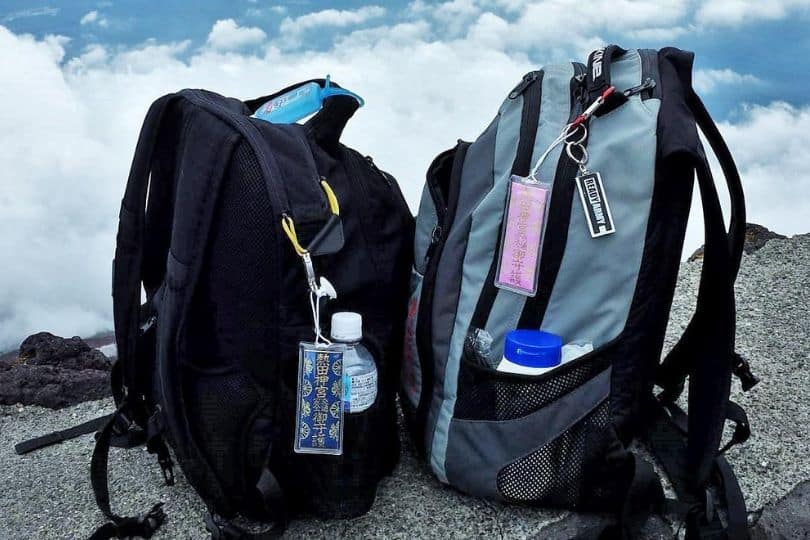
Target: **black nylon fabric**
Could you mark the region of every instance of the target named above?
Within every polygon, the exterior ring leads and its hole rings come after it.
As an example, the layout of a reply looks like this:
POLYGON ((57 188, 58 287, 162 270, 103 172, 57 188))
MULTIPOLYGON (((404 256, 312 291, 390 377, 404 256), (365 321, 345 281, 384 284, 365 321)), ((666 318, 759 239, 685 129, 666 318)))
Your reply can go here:
MULTIPOLYGON (((189 90, 161 98, 170 105, 158 118, 152 117, 156 150, 153 155, 136 154, 140 177, 147 159, 151 173, 147 211, 130 201, 121 218, 142 231, 137 241, 119 243, 119 252, 141 254, 134 269, 147 292, 147 312, 158 321, 138 346, 138 356, 155 358, 137 365, 132 355, 126 357, 123 373, 136 373, 146 410, 161 407, 167 437, 186 476, 212 512, 226 520, 240 514, 259 519, 284 521, 264 492, 268 485, 280 485, 286 505, 294 514, 306 511, 325 517, 351 517, 371 507, 379 480, 393 470, 399 451, 394 397, 398 379, 414 222, 395 180, 336 139, 355 109, 334 101, 306 125, 277 126, 249 118, 249 105, 210 92, 189 90), (292 216, 302 245, 317 233, 331 213, 319 179, 325 178, 339 200, 345 245, 337 254, 312 258, 318 275, 328 278, 338 292, 338 300, 327 303, 322 318, 325 333, 333 311, 350 310, 363 314, 364 343, 377 361, 379 386, 376 404, 363 413, 345 415, 343 456, 294 455, 293 451, 299 342, 314 339, 305 270, 280 226, 282 213, 292 216)), ((116 312, 126 312, 130 300, 120 297, 116 312)), ((122 257, 118 268, 128 267, 122 257)))

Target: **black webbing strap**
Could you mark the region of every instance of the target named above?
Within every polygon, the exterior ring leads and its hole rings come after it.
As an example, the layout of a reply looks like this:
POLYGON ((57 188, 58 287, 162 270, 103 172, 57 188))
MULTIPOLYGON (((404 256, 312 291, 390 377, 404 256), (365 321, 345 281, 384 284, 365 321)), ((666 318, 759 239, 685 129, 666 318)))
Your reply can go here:
MULTIPOLYGON (((141 290, 146 201, 150 180, 155 144, 158 137, 166 108, 178 96, 170 94, 155 101, 149 109, 141 129, 120 210, 115 257, 113 264, 113 279, 112 288, 114 321, 118 358, 112 379, 114 393, 118 399, 121 394, 119 385, 125 385, 131 389, 137 379, 137 344, 141 320, 141 290)), ((146 420, 147 411, 141 411, 139 403, 133 403, 131 413, 136 416, 135 420, 146 420)))
POLYGON ((288 522, 288 516, 283 491, 275 476, 266 464, 263 469, 256 486, 265 508, 272 517, 273 523, 269 529, 258 532, 250 532, 237 525, 232 520, 224 519, 209 509, 205 516, 206 529, 211 533, 211 540, 260 540, 280 538, 286 530, 288 522))
POLYGON ((695 313, 682 337, 660 366, 656 382, 665 390, 659 397, 660 412, 653 416, 648 434, 651 449, 666 471, 680 500, 687 504, 686 535, 688 539, 726 538, 734 540, 747 538, 746 516, 742 495, 730 467, 717 451, 727 417, 737 424, 731 441, 722 450, 746 439, 750 433, 746 415, 738 405, 729 402, 730 382, 734 360, 735 308, 733 285, 739 265, 744 237, 745 209, 739 177, 730 154, 714 124, 697 96, 690 91, 688 102, 698 125, 705 135, 722 166, 732 200, 732 222, 730 233, 726 233, 721 206, 710 168, 701 148, 694 162, 703 209, 705 240, 704 258, 695 313), (729 516, 729 526, 724 526, 715 509, 710 487, 713 475, 718 476, 725 508, 729 516), (689 378, 688 417, 674 402, 682 392, 687 375, 689 378))
POLYGON ((622 468, 622 479, 616 479, 626 486, 623 493, 624 499, 622 504, 615 514, 603 514, 596 523, 578 531, 574 539, 579 540, 633 540, 641 537, 643 527, 652 514, 662 512, 666 506, 666 502, 660 478, 649 463, 631 452, 627 452, 626 464, 622 468))
MULTIPOLYGON (((524 89, 522 99, 521 120, 517 147, 511 170, 511 175, 528 176, 531 170, 533 154, 541 112, 542 84, 544 73, 540 71, 539 76, 524 89)), ((494 284, 498 266, 498 255, 501 245, 501 222, 494 250, 494 255, 487 275, 483 282, 484 286, 478 300, 470 322, 470 328, 485 328, 499 289, 494 284)))
POLYGON ((730 255, 731 281, 735 280, 739 269, 745 242, 746 209, 741 179, 735 163, 729 149, 704 104, 697 94, 692 91, 689 101, 689 106, 695 117, 697 124, 709 143, 713 152, 717 158, 725 179, 731 202, 728 241, 730 255))
POLYGON ((104 540, 114 538, 122 538, 135 537, 150 538, 164 521, 166 516, 162 509, 162 503, 155 504, 146 514, 135 517, 120 517, 111 510, 108 479, 108 466, 109 452, 113 431, 118 414, 126 404, 122 404, 116 412, 111 416, 98 435, 91 462, 91 482, 98 507, 109 521, 97 529, 89 540, 104 540))
MULTIPOLYGON (((715 508, 714 496, 706 486, 696 485, 686 460, 687 430, 688 419, 686 414, 678 405, 650 403, 650 407, 656 409, 647 434, 649 446, 658 461, 664 469, 678 497, 677 504, 670 504, 668 508, 684 520, 687 540, 721 539, 726 540, 747 540, 749 536, 747 525, 747 512, 742 492, 731 467, 722 455, 716 455, 711 464, 711 485, 715 486, 727 519, 724 524, 715 508)), ((734 410, 734 403, 728 410, 734 410)))
POLYGON ((659 477, 650 464, 632 453, 630 454, 633 463, 632 476, 619 517, 618 528, 619 536, 602 535, 602 538, 621 538, 630 540, 640 537, 641 529, 651 514, 661 509, 664 502, 664 493, 659 477))
MULTIPOLYGON (((714 122, 699 97, 692 91, 689 100, 689 106, 695 117, 697 123, 710 145, 720 164, 730 196, 731 205, 729 230, 726 240, 728 247, 728 280, 733 284, 739 269, 745 238, 745 202, 740 177, 730 152, 714 122)), ((675 401, 682 391, 685 380, 690 371, 696 351, 700 346, 706 332, 701 322, 707 317, 702 311, 711 307, 711 301, 705 297, 712 292, 713 287, 700 287, 696 310, 681 338, 661 364, 657 374, 657 384, 664 389, 664 400, 675 401)), ((738 355, 732 352, 734 361, 733 371, 743 384, 744 390, 748 390, 759 381, 751 372, 749 365, 738 355)), ((704 262, 704 269, 701 276, 701 283, 708 277, 704 262)))
POLYGON ((729 400, 726 407, 726 420, 733 422, 735 425, 734 430, 730 439, 718 452, 718 454, 723 454, 732 447, 738 444, 744 443, 750 437, 751 431, 746 411, 741 406, 734 402, 729 400))
MULTIPOLYGON (((591 104, 603 94, 611 85, 611 65, 612 61, 624 55, 628 51, 616 45, 611 45, 594 51, 588 57, 586 79, 588 99, 587 103, 591 104)), ((608 113, 625 103, 628 98, 621 92, 614 92, 606 98, 604 102, 593 115, 598 117, 608 113)))
POLYGON ((723 496, 723 500, 726 511, 726 522, 725 533, 728 540, 746 539, 750 537, 748 526, 747 511, 742 491, 732 468, 724 456, 717 456, 715 460, 715 471, 719 488, 723 496))
POLYGON ((706 242, 703 266, 696 311, 701 316, 696 319, 699 332, 693 334, 690 358, 693 363, 689 372, 689 410, 695 412, 688 417, 687 461, 699 486, 706 481, 721 438, 729 396, 735 325, 735 311, 733 281, 731 274, 726 234, 720 204, 708 164, 704 159, 697 164, 697 174, 704 211, 706 242))
POLYGON ((96 432, 108 423, 113 418, 114 412, 85 422, 67 429, 53 432, 18 443, 15 447, 15 451, 18 455, 22 455, 43 448, 88 434, 96 432))
MULTIPOLYGON (((264 509, 273 522, 270 528, 257 533, 247 531, 235 524, 230 520, 223 518, 210 509, 205 516, 206 529, 211 533, 212 540, 260 540, 280 538, 288 526, 289 516, 283 490, 276 477, 271 470, 271 463, 274 445, 272 440, 277 440, 281 436, 279 422, 273 422, 272 429, 273 435, 265 452, 265 458, 263 467, 256 485, 256 489, 261 498, 264 509)), ((281 389, 281 378, 279 375, 274 407, 274 418, 279 418, 281 402, 278 396, 281 389)))

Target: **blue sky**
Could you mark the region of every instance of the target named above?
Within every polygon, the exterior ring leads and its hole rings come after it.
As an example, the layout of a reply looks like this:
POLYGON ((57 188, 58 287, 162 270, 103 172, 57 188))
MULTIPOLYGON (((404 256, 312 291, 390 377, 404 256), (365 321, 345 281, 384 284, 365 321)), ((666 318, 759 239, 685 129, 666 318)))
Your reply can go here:
MULTIPOLYGON (((0 351, 17 346, 26 335, 44 329, 63 335, 88 335, 111 328, 109 268, 114 246, 118 207, 139 127, 150 103, 160 95, 186 87, 201 87, 243 99, 264 95, 296 81, 327 75, 366 98, 366 105, 352 119, 342 137, 397 177, 414 212, 430 159, 460 138, 473 140, 490 121, 504 97, 524 73, 546 64, 585 59, 591 50, 612 42, 628 47, 676 46, 696 51, 695 86, 706 101, 738 162, 747 195, 749 220, 785 234, 809 232, 810 194, 810 77, 810 0, 474 0, 367 2, 265 1, 44 1, 0 0, 0 245, 0 351)), ((701 218, 694 208, 686 240, 686 253, 702 244, 701 218)))
MULTIPOLYGON (((269 39, 283 38, 278 28, 285 18, 292 18, 327 9, 349 11, 360 9, 370 3, 357 0, 321 2, 310 0, 295 0, 283 2, 203 0, 192 3, 183 0, 147 1, 143 0, 113 1, 83 1, 33 3, 27 0, 4 0, 0 5, 0 23, 16 33, 30 33, 40 38, 50 34, 68 36, 72 40, 65 45, 66 57, 79 54, 91 44, 104 44, 111 47, 132 48, 151 39, 161 42, 190 40, 191 46, 184 54, 187 58, 196 47, 204 45, 212 26, 217 20, 232 19, 240 26, 261 28, 269 39), (95 20, 82 22, 84 16, 96 12, 95 20)), ((736 73, 755 75, 759 82, 728 87, 721 93, 711 93, 706 100, 718 119, 730 118, 743 103, 767 103, 777 100, 801 106, 810 101, 805 84, 796 83, 810 69, 810 16, 806 8, 784 13, 784 17, 756 20, 748 24, 722 24, 720 31, 701 29, 686 31, 669 39, 634 37, 632 45, 638 47, 660 47, 668 43, 697 52, 696 67, 704 69, 730 69, 736 73)), ((395 0, 378 4, 385 7, 385 14, 351 28, 392 24, 419 18, 409 11, 410 1, 395 0)), ((323 31, 309 34, 300 48, 327 50, 332 44, 336 34, 345 33, 345 28, 327 28, 323 31)), ((609 27, 599 35, 608 42, 629 43, 623 32, 611 32, 609 27)), ((518 15, 492 1, 491 11, 513 21, 518 15)), ((538 46, 528 50, 529 58, 539 64, 545 61, 543 48, 538 46)), ((433 38, 443 39, 438 30, 433 38)), ((443 2, 434 2, 427 5, 439 5, 443 2)))

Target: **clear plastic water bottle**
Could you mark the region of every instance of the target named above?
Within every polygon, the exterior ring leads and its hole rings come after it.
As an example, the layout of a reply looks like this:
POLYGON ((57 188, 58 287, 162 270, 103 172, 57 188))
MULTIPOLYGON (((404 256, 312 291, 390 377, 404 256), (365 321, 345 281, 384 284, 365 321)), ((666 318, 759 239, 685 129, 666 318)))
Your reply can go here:
POLYGON ((332 315, 331 323, 331 337, 334 342, 345 344, 347 348, 344 353, 343 362, 343 401, 344 411, 350 413, 356 413, 364 411, 371 407, 376 400, 378 383, 377 368, 372 355, 360 342, 362 338, 362 318, 359 313, 351 312, 339 312, 332 315))

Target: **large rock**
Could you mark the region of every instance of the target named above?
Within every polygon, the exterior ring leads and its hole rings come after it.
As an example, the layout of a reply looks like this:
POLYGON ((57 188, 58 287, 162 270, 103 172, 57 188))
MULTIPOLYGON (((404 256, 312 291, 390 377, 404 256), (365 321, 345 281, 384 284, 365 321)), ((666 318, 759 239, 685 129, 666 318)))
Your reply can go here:
MULTIPOLYGON (((748 254, 755 252, 764 246, 769 240, 776 239, 785 239, 786 236, 771 231, 764 226, 752 223, 746 223, 746 230, 744 248, 744 252, 748 254)), ((704 246, 700 246, 689 258, 688 261, 702 260, 704 253, 704 246)))
POLYGON ((17 357, 0 357, 0 404, 37 405, 56 409, 76 404, 84 401, 101 399, 111 394, 109 379, 110 362, 100 351, 90 348, 80 337, 64 338, 43 332, 28 337, 21 345, 17 357))
POLYGON ((752 540, 810 539, 810 481, 805 481, 798 485, 782 499, 765 507, 762 511, 761 515, 751 531, 752 540))

